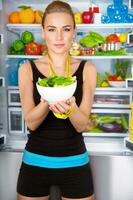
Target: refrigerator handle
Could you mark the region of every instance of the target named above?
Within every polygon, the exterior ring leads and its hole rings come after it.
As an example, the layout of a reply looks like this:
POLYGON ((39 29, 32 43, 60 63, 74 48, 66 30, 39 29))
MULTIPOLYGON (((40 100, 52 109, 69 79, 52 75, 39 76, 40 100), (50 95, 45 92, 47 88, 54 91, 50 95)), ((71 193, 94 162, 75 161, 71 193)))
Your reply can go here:
POLYGON ((0 44, 3 44, 4 42, 4 38, 3 34, 0 34, 0 44))

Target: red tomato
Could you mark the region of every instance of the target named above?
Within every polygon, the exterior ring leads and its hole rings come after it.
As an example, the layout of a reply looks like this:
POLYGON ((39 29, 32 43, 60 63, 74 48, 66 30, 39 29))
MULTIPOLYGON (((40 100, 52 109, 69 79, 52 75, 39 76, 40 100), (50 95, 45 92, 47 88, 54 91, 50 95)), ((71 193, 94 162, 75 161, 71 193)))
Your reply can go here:
POLYGON ((117 81, 117 76, 115 75, 110 75, 108 78, 109 81, 117 81))
POLYGON ((110 43, 111 42, 115 42, 113 43, 119 42, 119 37, 115 34, 111 34, 106 37, 106 41, 110 43))
POLYGON ((35 42, 32 42, 28 43, 25 47, 26 53, 29 55, 40 55, 42 52, 42 45, 38 44, 40 43, 35 42))

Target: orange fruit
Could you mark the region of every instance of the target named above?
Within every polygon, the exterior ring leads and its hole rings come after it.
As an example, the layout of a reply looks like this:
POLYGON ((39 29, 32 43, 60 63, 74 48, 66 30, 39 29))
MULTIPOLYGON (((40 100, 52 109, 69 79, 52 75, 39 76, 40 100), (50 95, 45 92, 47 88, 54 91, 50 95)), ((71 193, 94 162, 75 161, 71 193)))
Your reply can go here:
POLYGON ((32 8, 26 8, 21 10, 20 9, 19 15, 21 23, 26 24, 30 24, 34 23, 34 18, 35 20, 34 14, 34 10, 33 12, 32 8))
POLYGON ((19 12, 20 11, 14 11, 9 15, 8 20, 9 18, 9 23, 20 23, 19 12))
POLYGON ((43 15, 43 12, 39 10, 35 10, 34 13, 35 19, 35 23, 40 24, 41 24, 43 15))

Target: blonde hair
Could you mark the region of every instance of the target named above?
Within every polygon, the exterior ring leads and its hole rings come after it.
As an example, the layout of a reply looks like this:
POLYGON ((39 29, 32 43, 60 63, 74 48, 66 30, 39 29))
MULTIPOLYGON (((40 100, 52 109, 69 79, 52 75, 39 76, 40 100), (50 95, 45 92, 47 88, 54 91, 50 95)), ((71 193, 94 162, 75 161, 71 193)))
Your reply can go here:
POLYGON ((73 22, 74 26, 75 29, 75 23, 74 14, 71 7, 68 3, 62 1, 56 0, 58 1, 54 1, 47 6, 44 13, 42 20, 42 27, 44 28, 45 19, 48 14, 57 12, 61 12, 70 14, 72 17, 73 22))

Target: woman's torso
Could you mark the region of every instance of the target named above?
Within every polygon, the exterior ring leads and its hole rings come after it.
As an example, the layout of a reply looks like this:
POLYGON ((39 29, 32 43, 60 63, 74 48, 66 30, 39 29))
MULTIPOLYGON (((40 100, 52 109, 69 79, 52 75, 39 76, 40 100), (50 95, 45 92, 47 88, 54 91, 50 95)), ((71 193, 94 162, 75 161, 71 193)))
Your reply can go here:
MULTIPOLYGON (((34 131, 30 130, 30 134, 28 136, 28 141, 26 145, 26 150, 30 151, 30 152, 42 155, 53 156, 60 156, 58 157, 76 155, 84 153, 86 150, 85 145, 83 139, 82 133, 78 133, 71 123, 68 117, 66 120, 56 118, 51 111, 50 111, 45 119, 39 127, 34 131)), ((74 95, 75 96, 77 105, 79 106, 82 99, 82 97, 83 71, 85 61, 81 61, 76 72, 72 75, 77 77, 77 87, 75 92, 74 95)), ((35 106, 36 105, 40 102, 40 96, 38 92, 36 87, 36 83, 39 77, 44 78, 45 76, 39 71, 37 67, 33 61, 30 61, 33 75, 33 98, 35 102, 35 106)))

